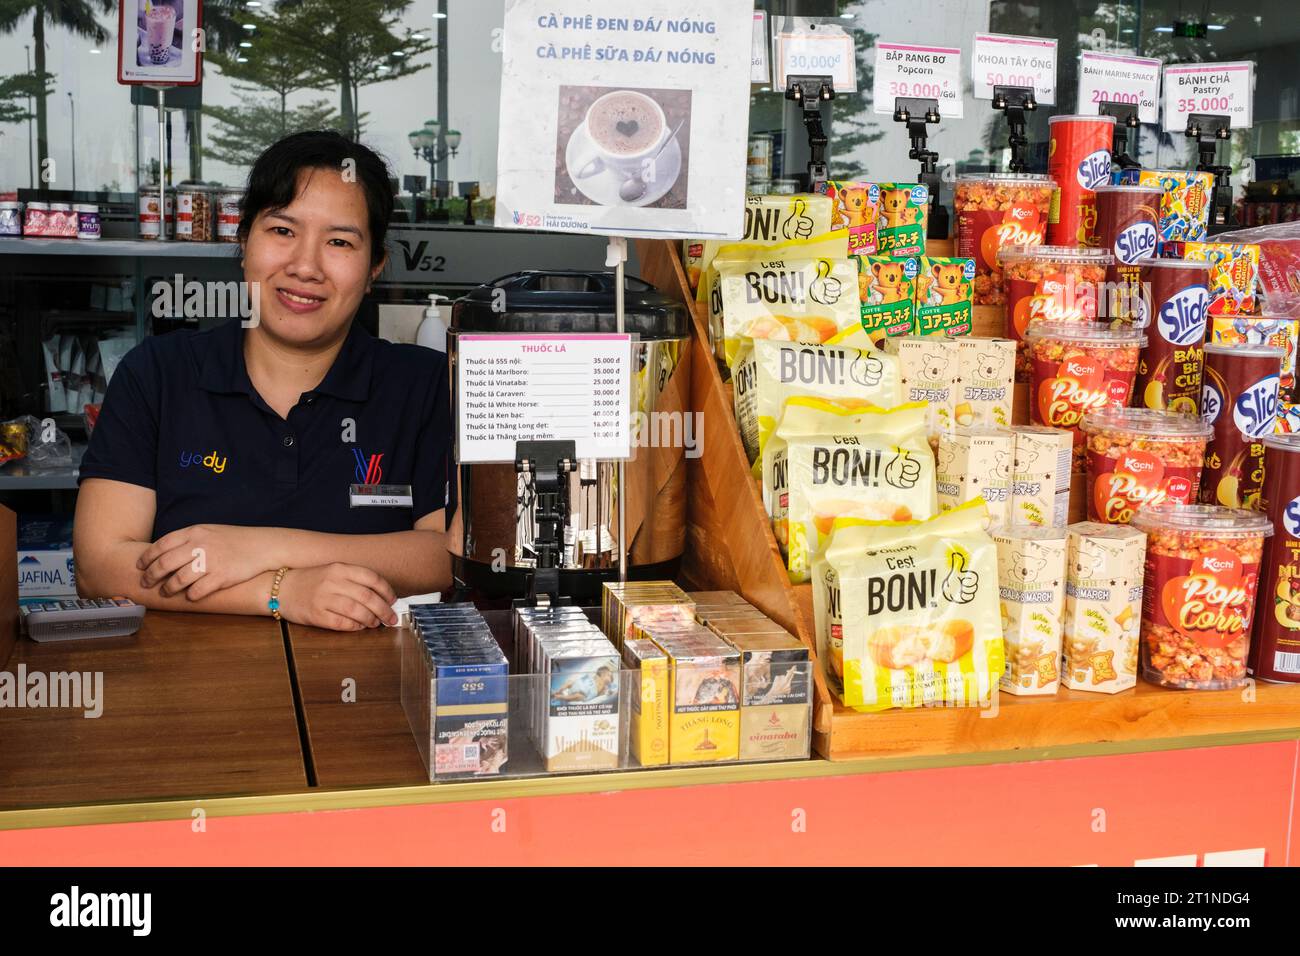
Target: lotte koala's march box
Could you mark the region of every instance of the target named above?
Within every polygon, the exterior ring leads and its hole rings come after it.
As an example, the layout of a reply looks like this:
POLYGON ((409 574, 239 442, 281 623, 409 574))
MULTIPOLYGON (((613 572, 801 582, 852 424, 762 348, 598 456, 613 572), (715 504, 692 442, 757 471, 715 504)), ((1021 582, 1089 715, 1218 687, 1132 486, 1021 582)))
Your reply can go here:
POLYGON ((946 258, 922 256, 918 260, 918 272, 915 285, 915 292, 913 334, 958 336, 969 335, 973 327, 972 309, 975 263, 973 258, 946 258))
POLYGON ((976 498, 983 498, 987 506, 988 516, 985 528, 996 528, 1009 523, 1012 467, 1014 459, 1014 434, 1007 429, 994 427, 964 428, 959 427, 940 435, 936 464, 936 484, 941 511, 948 511, 976 498))
POLYGON ((879 343, 884 338, 911 334, 914 322, 916 285, 920 261, 915 257, 857 256, 861 323, 864 330, 873 342, 879 343))
POLYGON ((1023 528, 996 529, 990 533, 997 545, 1001 619, 1005 649, 1005 669, 1000 681, 1001 691, 1018 696, 1055 695, 1059 687, 1067 552, 1065 528, 1023 528))
POLYGON ((1064 664, 1061 683, 1068 688, 1105 693, 1116 693, 1136 686, 1140 627, 1145 569, 1146 534, 1130 526, 1080 521, 1067 527, 1068 557, 1063 640, 1064 664))

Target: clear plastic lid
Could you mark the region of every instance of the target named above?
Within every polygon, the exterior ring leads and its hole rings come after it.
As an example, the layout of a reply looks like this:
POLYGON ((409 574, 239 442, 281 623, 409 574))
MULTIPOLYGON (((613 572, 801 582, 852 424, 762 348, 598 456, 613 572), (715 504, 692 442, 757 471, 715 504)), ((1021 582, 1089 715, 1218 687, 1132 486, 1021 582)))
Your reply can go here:
POLYGON ((75 212, 94 213, 99 213, 99 207, 95 204, 75 204, 73 208, 75 212))
POLYGON ((1272 434, 1264 437, 1263 442, 1267 448, 1288 452, 1300 452, 1300 434, 1272 434))
POLYGON ((68 212, 72 211, 72 206, 67 203, 52 203, 49 208, 53 211, 68 212))
POLYGON ((1026 328, 1025 339, 1034 340, 1039 338, 1060 340, 1080 343, 1088 347, 1113 347, 1146 346, 1148 339, 1141 329, 1127 328, 1112 329, 1107 323, 1035 323, 1026 328))
POLYGON ((1086 413, 1079 426, 1081 430, 1089 434, 1104 431, 1118 431, 1131 433, 1137 437, 1168 441, 1206 441, 1214 432, 1213 426, 1192 415, 1146 408, 1106 408, 1086 413))
POLYGON ((15 201, 4 201, 0 203, 0 209, 16 209, 21 208, 22 203, 15 201))
POLYGON ((1130 192, 1148 194, 1163 194, 1164 190, 1160 186, 1152 185, 1126 184, 1104 184, 1094 187, 1093 191, 1098 193, 1107 192, 1130 192))
POLYGON ((30 211, 44 211, 50 208, 47 203, 34 201, 27 204, 27 209, 30 211))
POLYGON ((1130 524, 1146 532, 1165 530, 1195 533, 1218 537, 1269 536, 1273 533, 1273 522, 1267 515, 1259 512, 1216 505, 1166 503, 1144 507, 1134 512, 1130 524))
POLYGON ((1048 117, 1049 126, 1052 124, 1063 121, 1078 121, 1099 122, 1112 125, 1116 122, 1116 118, 1112 116, 1100 115, 1061 114, 1048 117))
POLYGON ((989 173, 963 173, 958 175, 956 179, 958 183, 969 182, 991 182, 1001 185, 1012 185, 1043 186, 1054 185, 1054 181, 1048 174, 999 172, 989 173))
POLYGON ((1286 348, 1279 346, 1257 345, 1242 343, 1208 343, 1204 345, 1204 351, 1213 354, 1231 354, 1254 358, 1260 358, 1275 357, 1281 359, 1286 355, 1286 348))
POLYGON ((1018 260, 1046 261, 1077 264, 1110 265, 1113 261, 1113 256, 1106 250, 1094 247, 1039 245, 1020 245, 1003 246, 998 252, 998 259, 1003 262, 1018 260))
POLYGON ((1159 257, 1148 257, 1139 259, 1134 264, 1144 268, 1193 269, 1207 273, 1211 265, 1207 260, 1176 259, 1159 257))

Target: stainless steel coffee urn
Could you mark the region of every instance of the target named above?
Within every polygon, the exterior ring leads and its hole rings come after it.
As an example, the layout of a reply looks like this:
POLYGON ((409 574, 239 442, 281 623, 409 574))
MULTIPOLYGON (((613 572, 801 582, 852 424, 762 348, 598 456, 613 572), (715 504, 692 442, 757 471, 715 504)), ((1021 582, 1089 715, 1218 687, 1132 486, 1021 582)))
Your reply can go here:
MULTIPOLYGON (((625 331, 634 336, 632 399, 633 458, 625 464, 625 489, 617 488, 617 462, 582 459, 567 477, 567 505, 559 561, 560 594, 582 601, 598 599, 602 581, 618 579, 619 548, 625 547, 630 578, 671 577, 676 571, 685 541, 686 458, 703 438, 689 407, 689 316, 685 304, 663 295, 643 280, 629 276, 624 284, 625 331), (618 541, 617 495, 625 493, 627 542, 618 541)), ((464 535, 452 545, 456 582, 485 598, 526 596, 537 560, 538 519, 535 480, 511 464, 472 464, 458 467, 458 506, 464 535)), ((455 303, 447 342, 454 390, 460 334, 587 334, 616 332, 615 279, 611 272, 527 271, 508 275, 476 289, 455 303)))

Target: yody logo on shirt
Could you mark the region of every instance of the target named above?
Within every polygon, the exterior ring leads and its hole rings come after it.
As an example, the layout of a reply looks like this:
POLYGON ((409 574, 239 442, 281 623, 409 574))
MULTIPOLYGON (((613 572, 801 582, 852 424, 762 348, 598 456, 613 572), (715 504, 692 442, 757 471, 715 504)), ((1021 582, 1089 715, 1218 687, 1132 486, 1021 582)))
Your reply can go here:
POLYGON ((229 457, 219 457, 215 450, 205 455, 201 452, 189 452, 181 451, 180 456, 180 467, 185 468, 195 465, 209 468, 216 474, 224 473, 229 457))

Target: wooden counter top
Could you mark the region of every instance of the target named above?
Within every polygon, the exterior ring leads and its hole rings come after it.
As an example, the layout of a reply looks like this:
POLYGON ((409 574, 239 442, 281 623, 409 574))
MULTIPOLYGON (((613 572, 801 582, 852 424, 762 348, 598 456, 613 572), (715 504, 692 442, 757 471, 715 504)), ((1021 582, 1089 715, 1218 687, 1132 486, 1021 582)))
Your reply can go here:
POLYGON ((84 709, 0 707, 0 810, 132 800, 294 792, 307 787, 291 683, 279 625, 269 619, 149 611, 136 635, 121 639, 41 644, 19 638, 4 669, 10 673, 102 672, 102 716, 87 719, 84 709))
POLYGON ((400 702, 400 629, 380 628, 361 632, 339 633, 288 623, 287 628, 309 745, 309 762, 315 785, 324 789, 427 784, 428 778, 400 702), (351 680, 352 702, 345 700, 345 682, 351 680))

